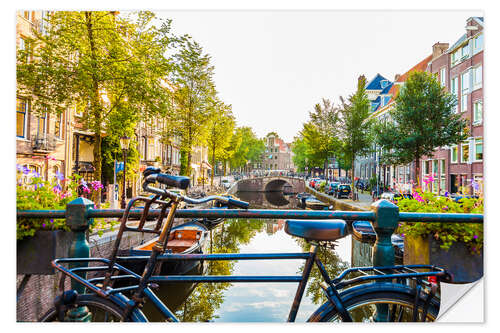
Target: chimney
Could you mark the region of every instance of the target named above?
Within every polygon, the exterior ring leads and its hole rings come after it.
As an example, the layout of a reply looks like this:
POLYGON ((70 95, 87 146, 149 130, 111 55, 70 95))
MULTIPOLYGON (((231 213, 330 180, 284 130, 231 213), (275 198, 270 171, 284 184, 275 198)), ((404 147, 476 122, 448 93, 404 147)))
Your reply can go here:
POLYGON ((442 55, 449 47, 449 43, 441 43, 437 42, 439 43, 435 43, 432 48, 433 50, 432 55, 432 59, 434 59, 442 55))
POLYGON ((394 82, 397 82, 399 79, 401 75, 400 74, 396 74, 394 80, 394 82))

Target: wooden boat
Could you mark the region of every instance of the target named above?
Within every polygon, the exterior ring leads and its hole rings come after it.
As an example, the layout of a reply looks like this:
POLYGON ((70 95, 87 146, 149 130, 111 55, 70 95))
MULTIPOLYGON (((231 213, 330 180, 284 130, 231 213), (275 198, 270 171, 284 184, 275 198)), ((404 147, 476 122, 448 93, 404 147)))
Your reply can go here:
MULTIPOLYGON (((191 254, 199 254, 203 253, 205 247, 208 239, 208 230, 206 226, 195 221, 191 221, 172 228, 169 236, 166 253, 191 254)), ((150 256, 152 248, 158 238, 153 238, 152 240, 128 250, 121 250, 117 259, 117 263, 141 275, 144 270, 147 260, 142 261, 127 261, 122 257, 137 256, 150 256)), ((190 271, 194 270, 203 266, 202 261, 192 260, 177 260, 173 261, 162 261, 159 275, 183 275, 190 271)))
MULTIPOLYGON (((352 224, 352 230, 354 237, 358 240, 362 242, 366 242, 371 243, 376 241, 376 234, 370 222, 368 221, 354 221, 352 224)), ((395 250, 395 255, 396 259, 402 259, 404 254, 404 239, 400 235, 394 234, 391 237, 391 241, 395 250)))
POLYGON ((315 210, 328 210, 329 208, 329 204, 321 201, 312 196, 305 199, 305 203, 306 209, 315 210))

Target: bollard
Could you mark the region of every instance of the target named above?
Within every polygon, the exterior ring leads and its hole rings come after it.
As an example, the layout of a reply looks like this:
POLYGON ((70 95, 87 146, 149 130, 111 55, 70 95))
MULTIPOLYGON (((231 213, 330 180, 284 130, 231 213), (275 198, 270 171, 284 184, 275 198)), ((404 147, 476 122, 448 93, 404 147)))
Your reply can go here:
MULTIPOLYGON (((394 266, 395 262, 395 256, 394 249, 392 244, 391 237, 398 225, 399 217, 399 208, 394 204, 386 200, 379 200, 370 205, 375 214, 375 220, 372 224, 376 234, 376 241, 373 250, 372 262, 373 266, 394 266)), ((374 321, 382 322, 387 321, 388 315, 388 304, 376 304, 377 312, 374 321)))
MULTIPOLYGON (((86 238, 86 233, 89 227, 93 223, 93 219, 88 219, 87 216, 89 210, 94 208, 94 203, 86 198, 80 197, 68 203, 66 210, 66 225, 70 228, 74 235, 72 243, 69 252, 69 257, 74 258, 90 258, 90 248, 86 238)), ((86 307, 78 307, 70 311, 66 319, 68 321, 90 321, 91 315, 86 307)), ((73 280, 71 282, 71 288, 75 290, 80 294, 85 293, 85 287, 73 280)), ((88 267, 88 262, 70 264, 70 268, 81 267, 88 267)), ((86 273, 84 272, 78 273, 82 278, 86 278, 86 273)))

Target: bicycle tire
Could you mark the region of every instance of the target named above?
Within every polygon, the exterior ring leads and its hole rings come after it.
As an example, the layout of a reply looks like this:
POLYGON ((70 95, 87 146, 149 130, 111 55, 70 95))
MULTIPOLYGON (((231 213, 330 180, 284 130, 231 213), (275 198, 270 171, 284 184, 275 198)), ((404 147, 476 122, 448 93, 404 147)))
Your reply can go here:
MULTIPOLYGON (((389 312, 387 319, 390 322, 394 321, 409 322, 413 322, 413 311, 416 293, 415 289, 402 285, 397 285, 390 283, 372 283, 368 285, 364 285, 348 289, 339 294, 344 305, 355 322, 365 322, 374 321, 374 313, 377 304, 387 304, 389 312)), ((315 322, 329 322, 342 321, 340 315, 335 307, 330 302, 326 302, 312 314, 308 321, 315 322)), ((433 297, 431 300, 427 310, 426 321, 435 321, 439 312, 440 303, 438 297, 433 297)), ((419 321, 423 314, 423 305, 427 299, 421 296, 418 301, 419 309, 419 321)))
MULTIPOLYGON (((78 306, 86 306, 91 314, 91 322, 115 322, 124 321, 123 309, 112 302, 96 295, 90 294, 85 294, 83 295, 79 295, 75 303, 78 306)), ((39 322, 57 322, 59 321, 57 309, 53 307, 44 314, 39 320, 39 322)))

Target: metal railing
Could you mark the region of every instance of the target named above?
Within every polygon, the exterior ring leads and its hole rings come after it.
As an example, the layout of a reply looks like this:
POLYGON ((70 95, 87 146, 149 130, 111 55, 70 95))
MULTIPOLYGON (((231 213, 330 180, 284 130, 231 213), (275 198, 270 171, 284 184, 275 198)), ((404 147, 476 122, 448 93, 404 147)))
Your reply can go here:
POLYGON ((33 135, 31 141, 32 145, 32 149, 35 151, 51 151, 55 150, 56 146, 56 138, 53 134, 47 133, 40 133, 33 135))
MULTIPOLYGON (((391 242, 391 236, 397 228, 400 221, 429 223, 433 222, 444 223, 483 223, 483 214, 445 213, 423 213, 399 212, 398 206, 386 200, 380 200, 371 204, 371 211, 335 211, 293 210, 249 209, 248 210, 234 209, 178 209, 174 216, 184 218, 237 218, 260 219, 341 219, 350 222, 358 220, 370 221, 376 234, 372 260, 373 266, 394 266, 394 249, 391 242)), ((88 258, 90 253, 89 244, 84 236, 94 218, 121 218, 125 209, 96 209, 93 202, 84 198, 78 198, 67 204, 66 210, 29 210, 17 211, 17 218, 65 218, 68 226, 75 234, 69 257, 77 257, 88 258)), ((142 209, 131 209, 129 217, 140 217, 143 211, 142 209)), ((162 211, 151 209, 148 214, 149 218, 158 217, 162 211)))

